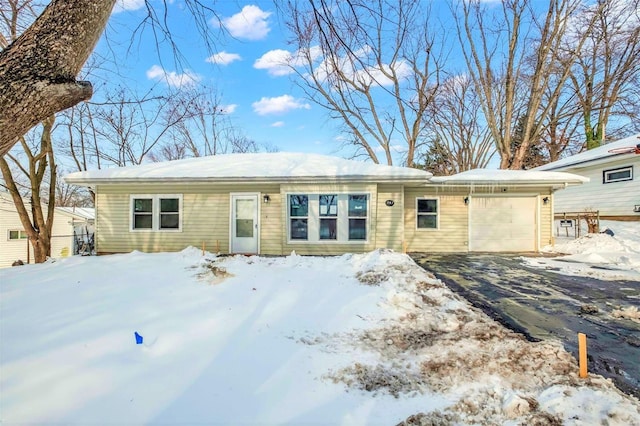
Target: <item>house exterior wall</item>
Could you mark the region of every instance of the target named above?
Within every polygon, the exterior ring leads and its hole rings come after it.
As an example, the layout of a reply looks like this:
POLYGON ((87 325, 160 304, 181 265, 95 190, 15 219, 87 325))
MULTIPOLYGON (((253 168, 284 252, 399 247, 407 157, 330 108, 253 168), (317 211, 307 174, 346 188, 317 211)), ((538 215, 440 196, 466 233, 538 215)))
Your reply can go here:
POLYGON ((281 230, 282 252, 277 254, 288 254, 294 251, 298 254, 311 255, 336 255, 351 252, 364 252, 376 249, 377 204, 378 197, 376 184, 356 184, 281 184, 282 210, 281 218, 284 218, 281 230), (329 241, 310 242, 302 241, 289 241, 289 234, 287 210, 288 206, 287 201, 287 194, 368 194, 367 237, 366 241, 347 241, 343 242, 329 241))
MULTIPOLYGON (((436 253, 459 252, 468 252, 470 234, 469 221, 470 207, 471 203, 465 204, 465 198, 471 194, 468 189, 446 189, 428 186, 420 188, 405 188, 404 199, 404 225, 405 243, 407 251, 414 252, 431 252, 436 253), (438 229, 417 229, 416 200, 419 198, 438 199, 438 229)), ((547 188, 508 187, 506 193, 495 192, 500 189, 485 187, 487 188, 475 188, 472 197, 493 196, 501 194, 505 196, 535 196, 538 209, 535 226, 536 240, 536 250, 540 250, 544 246, 553 243, 552 212, 553 204, 551 191, 547 188), (542 199, 546 197, 550 197, 546 205, 542 199)))
POLYGON ((267 252, 277 251, 279 238, 273 231, 279 229, 280 222, 276 213, 279 209, 279 185, 201 185, 163 184, 161 185, 98 185, 96 196, 96 248, 98 253, 117 253, 138 250, 147 252, 168 251, 179 251, 188 246, 205 247, 207 251, 228 253, 230 238, 230 193, 250 193, 269 194, 271 199, 267 205, 260 205, 261 241, 267 252), (131 194, 182 194, 182 231, 130 231, 131 194))
MULTIPOLYGON (((15 230, 20 231, 24 229, 12 199, 6 199, 0 196, 0 268, 10 266, 17 260, 21 260, 26 264, 29 257, 30 263, 34 263, 33 249, 29 244, 27 239, 13 240, 9 240, 9 231, 15 230)), ((64 213, 57 211, 54 214, 54 218, 51 235, 51 257, 56 258, 69 256, 73 254, 74 243, 73 232, 72 217, 64 213)))
POLYGON ((468 207, 464 202, 464 198, 469 191, 455 190, 440 191, 432 187, 424 188, 405 188, 404 220, 406 245, 407 251, 414 252, 468 252, 468 207), (417 229, 416 200, 419 198, 438 199, 438 229, 417 229))
POLYGON ((634 220, 640 221, 640 212, 634 212, 634 205, 640 205, 640 155, 636 155, 610 162, 580 167, 561 168, 557 170, 576 174, 590 178, 590 182, 576 186, 572 186, 560 191, 555 194, 555 213, 559 215, 565 212, 582 212, 586 210, 598 210, 601 217, 634 220), (603 183, 603 171, 621 168, 633 165, 633 180, 608 183, 603 183))
MULTIPOLYGON (((259 253, 265 255, 287 255, 293 251, 305 255, 335 255, 350 252, 364 252, 380 248, 389 248, 397 251, 428 252, 469 252, 469 206, 464 200, 469 194, 469 188, 444 188, 436 186, 406 187, 401 184, 350 183, 346 184, 229 184, 221 185, 193 184, 164 184, 148 185, 101 185, 97 187, 96 204, 96 247, 99 254, 126 252, 137 250, 149 252, 181 250, 188 246, 205 247, 207 251, 228 253, 230 248, 230 206, 231 194, 258 193, 260 226, 259 253), (288 195, 314 196, 332 194, 368 194, 367 239, 363 241, 292 241, 289 237, 288 195), (131 194, 180 194, 182 198, 182 227, 180 231, 131 231, 131 194), (418 198, 438 199, 438 229, 417 229, 416 202, 418 198), (268 204, 262 201, 265 195, 269 196, 268 204)), ((509 187, 509 193, 534 196, 539 210, 535 231, 538 236, 537 249, 552 242, 552 202, 542 203, 542 197, 553 197, 549 188, 525 188, 509 187)), ((494 188, 475 189, 472 196, 493 194, 494 188)), ((317 232, 317 223, 309 226, 309 231, 317 232)), ((309 221, 320 220, 310 214, 309 221)))

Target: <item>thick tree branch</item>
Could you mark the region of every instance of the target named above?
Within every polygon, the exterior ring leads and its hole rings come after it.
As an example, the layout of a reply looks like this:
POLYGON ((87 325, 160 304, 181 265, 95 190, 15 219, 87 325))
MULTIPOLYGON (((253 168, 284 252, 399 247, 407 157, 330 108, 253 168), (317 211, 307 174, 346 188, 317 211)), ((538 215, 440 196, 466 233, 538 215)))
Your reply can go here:
POLYGON ((14 42, 0 53, 0 155, 7 153, 20 137, 32 127, 46 118, 91 97, 92 89, 90 82, 76 82, 75 79, 93 49, 103 31, 116 0, 53 0, 34 23, 14 42))

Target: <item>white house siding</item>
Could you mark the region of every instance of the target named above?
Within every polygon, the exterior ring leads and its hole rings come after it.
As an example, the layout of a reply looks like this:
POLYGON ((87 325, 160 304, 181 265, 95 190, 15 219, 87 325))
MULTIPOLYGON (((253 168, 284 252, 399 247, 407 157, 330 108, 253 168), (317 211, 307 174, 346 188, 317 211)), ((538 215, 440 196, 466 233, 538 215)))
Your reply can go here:
POLYGON ((581 212, 587 210, 598 210, 603 218, 621 218, 635 220, 640 220, 640 214, 633 211, 635 205, 640 205, 640 155, 634 155, 615 161, 583 167, 573 167, 561 170, 590 178, 590 182, 577 186, 572 186, 560 191, 555 194, 555 211, 556 215, 566 212, 581 212), (633 180, 603 184, 603 171, 619 168, 633 165, 633 180))
MULTIPOLYGON (((20 220, 12 199, 0 196, 0 267, 4 267, 11 266, 17 259, 27 263, 28 258, 30 263, 34 263, 33 254, 33 249, 29 244, 27 239, 17 240, 9 240, 9 231, 13 230, 22 231, 24 228, 20 220)), ((69 256, 73 254, 74 245, 73 228, 73 216, 67 214, 56 210, 54 214, 51 237, 51 258, 59 258, 69 256)))

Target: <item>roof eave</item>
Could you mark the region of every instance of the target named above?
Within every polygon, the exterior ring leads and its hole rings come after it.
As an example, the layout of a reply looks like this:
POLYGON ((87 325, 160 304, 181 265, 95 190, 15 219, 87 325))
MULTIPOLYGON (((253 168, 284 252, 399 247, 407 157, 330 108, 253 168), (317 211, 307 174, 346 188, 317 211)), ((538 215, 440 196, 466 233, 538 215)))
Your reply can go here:
POLYGON ((244 184, 248 183, 263 184, 309 183, 317 183, 321 182, 332 183, 391 183, 424 184, 428 182, 429 177, 373 176, 346 176, 338 177, 316 176, 309 176, 305 177, 267 177, 215 178, 186 178, 182 177, 168 178, 70 178, 64 178, 66 183, 70 184, 87 186, 129 184, 149 184, 168 183, 203 184, 244 184))

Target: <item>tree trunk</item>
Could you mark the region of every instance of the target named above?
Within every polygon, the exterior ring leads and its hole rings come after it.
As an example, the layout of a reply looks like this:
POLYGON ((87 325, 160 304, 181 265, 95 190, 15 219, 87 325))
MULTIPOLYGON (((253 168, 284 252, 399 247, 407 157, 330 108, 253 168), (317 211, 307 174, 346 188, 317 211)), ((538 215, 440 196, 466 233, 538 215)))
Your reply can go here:
POLYGON ((40 16, 19 38, 0 53, 0 155, 5 155, 18 140, 23 135, 32 127, 55 113, 63 110, 91 97, 92 87, 90 82, 74 80, 94 48, 105 27, 116 0, 52 0, 40 16))

